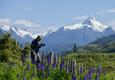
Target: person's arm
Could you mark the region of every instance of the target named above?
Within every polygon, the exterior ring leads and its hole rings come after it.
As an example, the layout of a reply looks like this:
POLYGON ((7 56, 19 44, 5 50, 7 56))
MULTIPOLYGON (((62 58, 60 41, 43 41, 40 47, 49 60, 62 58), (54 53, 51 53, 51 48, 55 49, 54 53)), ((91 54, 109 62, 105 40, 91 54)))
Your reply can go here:
POLYGON ((38 46, 40 48, 46 45, 43 43, 39 43, 38 46))

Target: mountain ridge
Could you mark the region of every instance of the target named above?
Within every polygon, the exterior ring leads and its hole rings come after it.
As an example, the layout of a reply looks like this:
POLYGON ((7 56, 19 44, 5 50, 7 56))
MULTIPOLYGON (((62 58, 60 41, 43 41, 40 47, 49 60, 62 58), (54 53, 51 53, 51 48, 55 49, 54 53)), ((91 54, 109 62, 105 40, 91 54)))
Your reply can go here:
MULTIPOLYGON (((82 45, 83 46, 88 44, 104 36, 108 36, 115 33, 115 30, 112 29, 112 27, 104 25, 100 22, 95 19, 95 18, 91 16, 89 17, 85 20, 84 21, 84 22, 77 24, 70 25, 68 26, 64 26, 55 31, 49 30, 51 31, 44 33, 46 34, 42 34, 43 38, 43 41, 46 45, 43 50, 54 51, 68 51, 72 50, 74 44, 82 45)), ((24 44, 28 42, 31 43, 31 41, 38 35, 42 35, 40 34, 34 34, 22 29, 16 27, 18 26, 14 25, 10 25, 0 24, 0 32, 1 34, 6 32, 10 32, 11 33, 13 38, 17 40, 20 44, 24 44)))
MULTIPOLYGON (((95 18, 91 16, 89 17, 85 20, 84 21, 83 23, 75 24, 74 25, 64 26, 60 28, 56 31, 54 32, 49 34, 49 35, 44 37, 44 42, 47 43, 48 47, 47 45, 47 50, 49 46, 50 47, 49 50, 56 50, 57 47, 57 49, 61 48, 60 46, 65 46, 64 45, 66 46, 62 48, 64 49, 65 49, 65 52, 68 47, 70 47, 66 45, 71 44, 71 46, 75 44, 82 45, 87 45, 87 44, 96 40, 99 38, 104 37, 102 36, 107 36, 112 34, 115 33, 115 32, 112 28, 112 27, 104 25, 95 19, 95 18), (59 47, 59 43, 60 45, 59 47)), ((67 49, 70 50, 72 49, 72 48, 67 49)))
POLYGON ((37 35, 38 34, 34 34, 25 30, 18 28, 14 25, 12 25, 0 24, 0 32, 1 34, 0 35, 2 35, 7 32, 11 34, 12 38, 16 39, 16 41, 20 43, 21 45, 25 45, 28 41, 30 43, 37 35))

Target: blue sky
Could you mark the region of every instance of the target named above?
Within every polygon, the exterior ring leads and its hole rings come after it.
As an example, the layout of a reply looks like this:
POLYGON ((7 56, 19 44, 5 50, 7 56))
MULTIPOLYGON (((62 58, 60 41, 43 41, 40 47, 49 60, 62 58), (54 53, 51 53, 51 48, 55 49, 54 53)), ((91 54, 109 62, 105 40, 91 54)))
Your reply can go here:
MULTIPOLYGON (((94 15, 96 19, 100 21, 104 24, 112 26, 115 26, 115 0, 0 0, 0 22, 5 23, 11 23, 24 24, 28 26, 29 25, 34 25, 31 29, 37 25, 37 29, 41 29, 41 32, 47 31, 49 29, 55 29, 60 27, 64 25, 72 24, 80 22, 82 22, 90 15, 94 15)), ((34 28, 33 31, 36 30, 35 32, 37 32, 36 28, 35 30, 34 28)))

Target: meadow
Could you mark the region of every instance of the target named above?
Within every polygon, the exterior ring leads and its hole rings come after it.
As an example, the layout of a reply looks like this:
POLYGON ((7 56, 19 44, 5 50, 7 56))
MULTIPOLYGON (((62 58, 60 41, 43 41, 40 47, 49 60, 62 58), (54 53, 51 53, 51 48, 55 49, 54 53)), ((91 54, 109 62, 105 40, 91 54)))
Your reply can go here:
POLYGON ((36 65, 31 64, 29 57, 25 60, 27 61, 23 63, 25 64, 9 63, 0 63, 0 80, 115 80, 115 53, 68 53, 63 56, 62 56, 58 54, 50 53, 47 55, 43 55, 42 53, 42 62, 38 64, 37 62, 36 65))

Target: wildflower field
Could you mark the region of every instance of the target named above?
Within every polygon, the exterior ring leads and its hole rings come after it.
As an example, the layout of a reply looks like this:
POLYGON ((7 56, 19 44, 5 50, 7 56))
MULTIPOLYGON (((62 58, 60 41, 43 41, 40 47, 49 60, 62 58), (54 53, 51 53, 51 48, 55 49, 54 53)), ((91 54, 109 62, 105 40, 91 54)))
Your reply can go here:
POLYGON ((80 53, 69 53, 63 56, 62 56, 58 54, 50 53, 46 55, 43 55, 42 53, 41 63, 36 63, 36 65, 31 64, 31 62, 29 58, 28 58, 24 64, 10 63, 0 63, 0 80, 115 80, 115 54, 103 53, 84 53, 86 54, 80 53))

